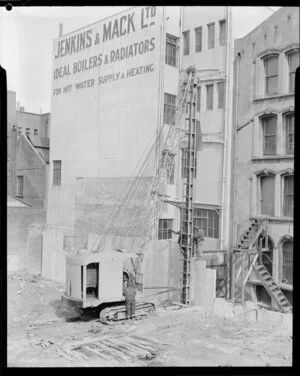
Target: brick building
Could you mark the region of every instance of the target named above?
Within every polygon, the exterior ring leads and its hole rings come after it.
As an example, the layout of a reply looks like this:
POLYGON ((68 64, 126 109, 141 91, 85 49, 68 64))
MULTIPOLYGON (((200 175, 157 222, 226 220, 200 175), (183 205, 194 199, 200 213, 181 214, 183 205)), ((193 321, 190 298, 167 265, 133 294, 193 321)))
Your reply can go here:
MULTIPOLYGON (((234 203, 232 207, 233 243, 237 244, 239 238, 251 219, 268 219, 268 245, 263 255, 263 262, 275 281, 290 300, 292 300, 293 282, 293 232, 294 138, 294 87, 295 71, 299 64, 299 8, 282 7, 243 38, 235 40, 234 55, 234 67, 233 122, 235 130, 235 158, 232 163, 234 171, 234 203)), ((258 300, 271 305, 271 299, 259 281, 251 278, 250 283, 258 300)))

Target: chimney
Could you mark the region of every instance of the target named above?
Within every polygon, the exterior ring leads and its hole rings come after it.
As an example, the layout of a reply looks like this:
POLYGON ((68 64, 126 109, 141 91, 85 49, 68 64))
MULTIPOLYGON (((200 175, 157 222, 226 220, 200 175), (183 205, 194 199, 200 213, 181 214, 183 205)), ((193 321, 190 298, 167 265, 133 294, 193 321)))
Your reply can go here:
POLYGON ((63 35, 63 23, 59 23, 59 37, 62 37, 63 35))

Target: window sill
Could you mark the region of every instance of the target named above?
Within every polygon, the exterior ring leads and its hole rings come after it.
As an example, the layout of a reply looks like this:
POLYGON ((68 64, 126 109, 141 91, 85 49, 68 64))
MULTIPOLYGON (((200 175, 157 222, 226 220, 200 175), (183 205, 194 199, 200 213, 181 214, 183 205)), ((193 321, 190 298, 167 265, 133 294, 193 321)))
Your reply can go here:
POLYGON ((287 93, 283 94, 280 94, 266 95, 259 97, 257 97, 253 98, 252 102, 258 102, 271 99, 279 99, 289 97, 293 97, 294 95, 294 93, 287 93))
POLYGON ((270 161, 277 160, 292 160, 294 159, 294 155, 292 154, 290 155, 277 155, 261 156, 262 157, 256 156, 252 157, 251 161, 263 161, 272 160, 270 161))
POLYGON ((279 222, 286 223, 293 222, 293 217, 272 217, 263 215, 259 216, 260 215, 256 216, 250 216, 250 219, 257 219, 259 220, 264 219, 268 219, 268 221, 275 222, 279 222))

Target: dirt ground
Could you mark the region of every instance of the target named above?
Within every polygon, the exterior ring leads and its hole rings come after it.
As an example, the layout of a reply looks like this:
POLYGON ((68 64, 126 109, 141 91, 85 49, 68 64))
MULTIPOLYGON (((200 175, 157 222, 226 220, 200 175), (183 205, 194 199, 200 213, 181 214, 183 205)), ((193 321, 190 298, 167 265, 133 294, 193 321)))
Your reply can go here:
POLYGON ((197 307, 172 310, 168 308, 158 308, 152 317, 136 321, 125 321, 110 326, 101 324, 95 316, 85 316, 76 321, 76 315, 64 307, 61 300, 63 286, 57 283, 46 280, 37 275, 28 274, 24 271, 8 276, 8 344, 7 351, 8 367, 88 367, 111 366, 227 366, 292 366, 292 336, 282 336, 277 328, 267 327, 260 323, 247 323, 213 316, 204 317, 197 307), (99 339, 110 337, 119 338, 124 335, 141 337, 150 341, 154 340, 163 343, 162 347, 153 359, 142 359, 122 360, 115 358, 106 360, 96 356, 83 359, 67 359, 59 354, 59 349, 63 346, 86 338, 99 339))

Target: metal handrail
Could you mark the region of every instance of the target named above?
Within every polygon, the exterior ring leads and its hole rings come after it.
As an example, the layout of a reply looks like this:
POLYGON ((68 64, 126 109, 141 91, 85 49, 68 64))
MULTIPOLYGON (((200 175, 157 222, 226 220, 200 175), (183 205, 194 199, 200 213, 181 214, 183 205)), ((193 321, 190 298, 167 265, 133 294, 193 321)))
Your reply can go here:
POLYGON ((267 220, 263 220, 260 226, 252 240, 250 242, 248 248, 252 248, 255 243, 257 240, 259 236, 265 228, 267 224, 267 220))

